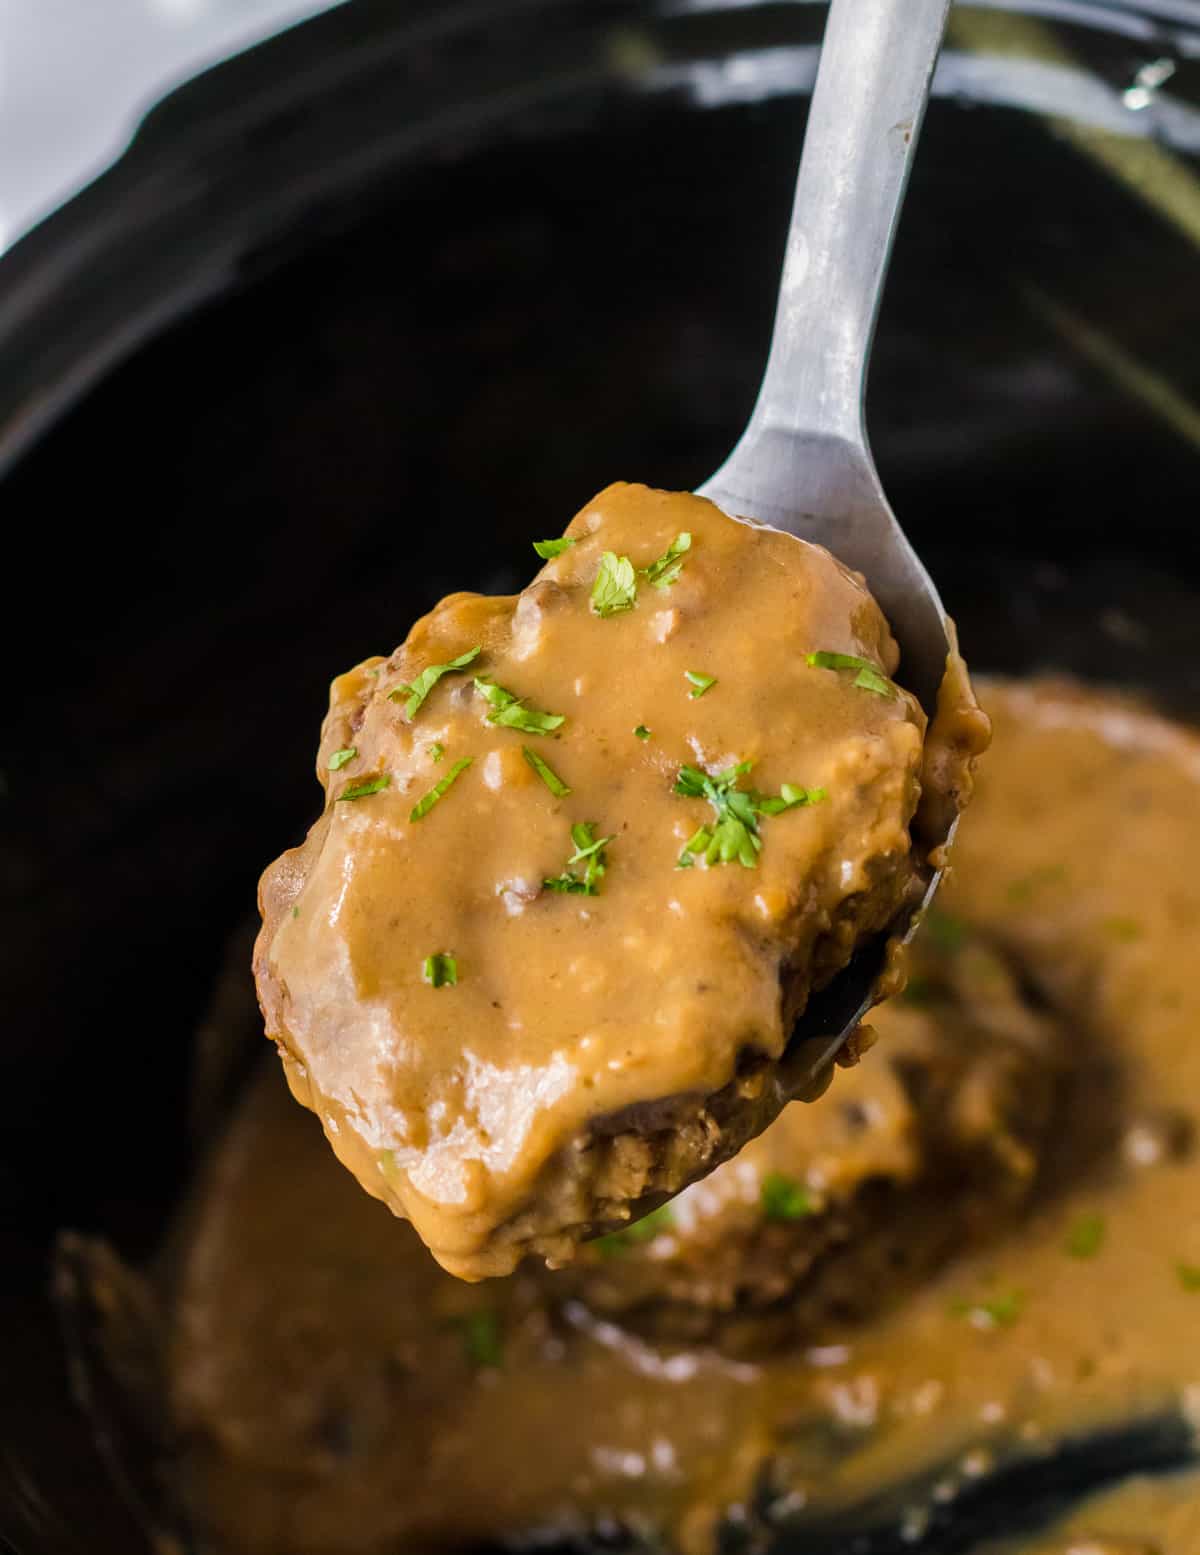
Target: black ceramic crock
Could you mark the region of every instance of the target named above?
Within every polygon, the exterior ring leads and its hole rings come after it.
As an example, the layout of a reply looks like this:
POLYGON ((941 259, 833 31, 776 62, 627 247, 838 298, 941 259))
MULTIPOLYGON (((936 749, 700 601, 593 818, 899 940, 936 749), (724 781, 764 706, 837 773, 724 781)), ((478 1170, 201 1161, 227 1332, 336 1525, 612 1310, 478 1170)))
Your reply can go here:
MULTIPOLYGON (((529 572, 528 536, 550 532, 613 477, 687 488, 714 468, 747 416, 761 368, 822 6, 733 0, 536 0, 467 4, 354 0, 191 81, 154 109, 123 159, 0 260, 0 439, 6 689, 0 760, 0 987, 0 1550, 26 1555, 136 1555, 144 1538, 83 1414, 49 1296, 50 1246, 63 1226, 105 1235, 135 1261, 155 1250, 203 1141, 190 1095, 194 1033, 231 931, 247 915, 260 866, 300 834, 316 803, 310 767, 330 672, 397 643, 414 616, 450 587, 511 588, 529 572)), ((1030 0, 1021 8, 957 5, 883 305, 868 417, 885 486, 959 622, 967 653, 979 669, 1022 673, 1051 667, 1143 690, 1177 715, 1200 714, 1196 524, 1200 445, 1200 2, 1030 0)), ((1156 1453, 1134 1437, 1057 1466, 1072 1490, 1156 1453)), ((991 1529, 1038 1498, 1030 1489, 993 1496, 991 1529)))

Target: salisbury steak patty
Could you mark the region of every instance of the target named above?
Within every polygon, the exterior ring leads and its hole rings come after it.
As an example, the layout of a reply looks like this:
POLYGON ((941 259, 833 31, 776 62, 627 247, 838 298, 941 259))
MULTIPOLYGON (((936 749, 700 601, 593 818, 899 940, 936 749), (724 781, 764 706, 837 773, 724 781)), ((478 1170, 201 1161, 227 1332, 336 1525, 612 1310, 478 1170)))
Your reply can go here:
MULTIPOLYGON (((584 1238, 617 1225, 726 1160, 778 1113, 790 1091, 779 1065, 794 1018, 864 940, 883 931, 919 891, 929 866, 910 836, 926 748, 923 711, 893 680, 898 650, 864 583, 816 546, 727 517, 703 499, 624 485, 609 488, 578 515, 535 581, 515 599, 454 594, 423 619, 391 658, 368 661, 334 683, 317 765, 327 804, 305 843, 266 871, 255 970, 268 1033, 278 1044, 294 1094, 320 1116, 333 1149, 366 1189, 411 1220, 442 1265, 468 1279, 507 1272, 531 1251, 560 1264, 584 1238)), ((987 726, 965 695, 965 753, 978 749, 987 726)))

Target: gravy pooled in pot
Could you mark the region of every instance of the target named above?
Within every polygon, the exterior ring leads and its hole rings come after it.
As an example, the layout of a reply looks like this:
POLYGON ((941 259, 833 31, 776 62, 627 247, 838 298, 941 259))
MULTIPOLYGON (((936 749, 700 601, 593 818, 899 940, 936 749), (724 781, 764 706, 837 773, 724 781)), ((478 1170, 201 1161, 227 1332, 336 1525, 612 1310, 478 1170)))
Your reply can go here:
POLYGON ((704 1555, 726 1548, 846 1550, 872 1527, 886 1550, 906 1545, 897 1528, 932 1531, 912 1546, 963 1549, 981 1503, 994 1509, 987 1555, 1198 1555, 1200 1480, 1136 1481, 1033 1533, 1030 1486, 1068 1488, 1076 1469, 1099 1490, 1127 1460, 1112 1443, 1168 1427, 1180 1453, 1200 1422, 1200 989, 1187 952, 1200 922, 1200 737, 1117 697, 1044 682, 984 688, 998 734, 956 848, 963 860, 916 939, 910 988, 876 1012, 880 1044, 813 1106, 789 1106, 760 1138, 658 1214, 552 1274, 529 1264, 508 1279, 470 1288, 436 1268, 414 1235, 356 1189, 269 1065, 216 1149, 174 1236, 165 1297, 172 1457, 185 1524, 204 1549, 227 1555, 363 1555, 510 1548, 654 1549, 704 1555))
POLYGON ((508 1273, 530 1252, 562 1264, 582 1240, 619 1226, 713 1169, 772 1121, 793 1091, 784 1053, 795 1018, 864 941, 886 931, 923 892, 930 845, 912 841, 923 768, 957 807, 988 726, 963 685, 948 763, 926 748, 926 716, 894 679, 899 651, 865 583, 818 546, 726 516, 704 499, 619 483, 598 495, 559 539, 537 545, 548 561, 534 582, 512 599, 452 594, 425 617, 391 658, 371 660, 334 682, 317 764, 327 804, 305 843, 265 872, 255 970, 268 1033, 277 1042, 294 1096, 320 1116, 332 1148, 365 1189, 410 1221, 443 1267, 467 1280, 508 1273))

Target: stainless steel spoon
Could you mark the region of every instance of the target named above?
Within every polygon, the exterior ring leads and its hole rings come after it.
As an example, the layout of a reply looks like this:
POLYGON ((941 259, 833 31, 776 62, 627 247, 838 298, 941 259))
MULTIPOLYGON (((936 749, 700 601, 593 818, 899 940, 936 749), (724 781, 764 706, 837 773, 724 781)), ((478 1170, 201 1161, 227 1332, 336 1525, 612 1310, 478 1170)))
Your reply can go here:
MULTIPOLYGON (((864 396, 871 344, 891 248, 951 0, 832 0, 797 181, 772 341, 760 393, 746 429, 727 460, 698 491, 730 514, 754 518, 824 546, 865 576, 901 647, 901 678, 931 716, 950 647, 945 613, 937 591, 886 500, 869 448, 864 417, 864 396)), ((797 1073, 813 1077, 824 1071, 868 1007, 883 955, 883 945, 865 947, 830 986, 808 1004, 791 1041, 808 1043, 797 1073)), ((924 901, 928 905, 941 877, 935 874, 924 901)))

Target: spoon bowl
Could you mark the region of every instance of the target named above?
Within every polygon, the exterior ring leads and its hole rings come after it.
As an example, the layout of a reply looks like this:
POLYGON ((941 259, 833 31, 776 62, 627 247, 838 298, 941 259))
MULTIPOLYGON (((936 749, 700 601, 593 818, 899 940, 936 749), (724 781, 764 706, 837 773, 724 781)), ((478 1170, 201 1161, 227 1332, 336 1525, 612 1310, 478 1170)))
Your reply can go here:
MULTIPOLYGON (((832 0, 797 181, 772 340, 761 390, 746 429, 722 467, 696 491, 731 515, 754 519, 823 546, 863 576, 886 616, 901 650, 901 679, 931 718, 954 642, 936 587, 902 530, 884 494, 867 441, 864 406, 870 350, 891 249, 951 0, 832 0)), ((828 1067, 869 1008, 886 957, 884 938, 863 947, 825 990, 811 999, 792 1033, 790 1066, 799 1095, 818 1091, 828 1067)), ((918 911, 891 929, 906 940, 914 932, 918 911)), ((931 877, 920 911, 930 904, 942 876, 939 869, 931 877)))

